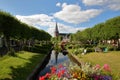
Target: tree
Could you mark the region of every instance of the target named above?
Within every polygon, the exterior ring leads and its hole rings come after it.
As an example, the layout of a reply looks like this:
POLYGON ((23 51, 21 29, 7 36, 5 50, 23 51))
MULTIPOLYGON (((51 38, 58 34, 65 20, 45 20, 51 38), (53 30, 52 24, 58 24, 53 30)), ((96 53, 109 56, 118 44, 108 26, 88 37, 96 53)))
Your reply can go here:
POLYGON ((3 35, 4 37, 5 44, 9 52, 10 48, 11 50, 10 41, 11 39, 15 39, 15 40, 17 39, 20 43, 30 39, 39 40, 50 40, 51 37, 50 34, 49 34, 46 32, 42 30, 40 30, 38 29, 21 22, 13 16, 10 14, 6 12, 0 11, 0 35, 3 35))

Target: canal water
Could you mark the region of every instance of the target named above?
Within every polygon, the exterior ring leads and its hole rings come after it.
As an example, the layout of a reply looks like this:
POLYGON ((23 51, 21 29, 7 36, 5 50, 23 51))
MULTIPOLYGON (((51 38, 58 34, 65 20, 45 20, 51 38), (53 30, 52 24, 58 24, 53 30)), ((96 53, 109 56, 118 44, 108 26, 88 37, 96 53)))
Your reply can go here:
POLYGON ((59 53, 57 59, 57 64, 56 61, 55 52, 56 51, 52 50, 49 62, 44 69, 40 72, 39 76, 43 76, 44 75, 48 72, 50 72, 50 68, 53 66, 56 66, 60 64, 66 64, 70 63, 70 58, 69 60, 68 55, 63 55, 63 53, 59 53))

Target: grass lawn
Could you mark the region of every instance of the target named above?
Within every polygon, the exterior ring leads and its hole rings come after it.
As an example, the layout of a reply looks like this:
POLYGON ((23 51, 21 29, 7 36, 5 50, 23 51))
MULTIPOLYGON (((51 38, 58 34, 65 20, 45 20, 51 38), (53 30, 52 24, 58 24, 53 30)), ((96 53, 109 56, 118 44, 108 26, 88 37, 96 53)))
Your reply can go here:
POLYGON ((41 62, 45 55, 46 54, 31 53, 33 52, 20 51, 22 52, 17 53, 17 56, 16 57, 8 56, 0 57, 0 80, 26 80, 27 76, 31 73, 36 66, 37 64, 41 62))
POLYGON ((115 74, 120 76, 120 51, 110 51, 112 52, 102 53, 97 53, 95 52, 84 55, 81 57, 79 54, 78 56, 80 60, 80 61, 87 62, 91 62, 93 64, 98 64, 102 66, 105 64, 108 64, 110 67, 112 72, 115 74))

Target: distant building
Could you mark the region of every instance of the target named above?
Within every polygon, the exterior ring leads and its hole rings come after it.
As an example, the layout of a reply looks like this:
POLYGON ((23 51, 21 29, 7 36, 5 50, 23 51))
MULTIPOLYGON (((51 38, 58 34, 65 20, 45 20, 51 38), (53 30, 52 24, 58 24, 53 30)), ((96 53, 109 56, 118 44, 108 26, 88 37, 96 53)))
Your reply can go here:
POLYGON ((58 26, 56 21, 56 24, 54 34, 55 37, 58 37, 59 35, 58 26))
POLYGON ((59 33, 57 22, 56 23, 54 34, 55 38, 56 37, 60 36, 62 41, 69 41, 70 39, 70 33, 59 33))

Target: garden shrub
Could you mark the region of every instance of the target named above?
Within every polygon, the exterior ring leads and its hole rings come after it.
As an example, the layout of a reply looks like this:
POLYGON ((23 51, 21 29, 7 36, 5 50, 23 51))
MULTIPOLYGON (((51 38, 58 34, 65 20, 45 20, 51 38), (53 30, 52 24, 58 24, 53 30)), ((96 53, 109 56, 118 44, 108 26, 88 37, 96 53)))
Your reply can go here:
POLYGON ((96 51, 93 49, 95 48, 87 48, 87 53, 92 52, 96 51))
POLYGON ((108 51, 114 51, 114 47, 113 46, 109 46, 108 49, 108 51))
POLYGON ((15 50, 12 48, 10 48, 10 52, 9 50, 7 54, 10 56, 17 56, 15 54, 15 50))
POLYGON ((73 47, 73 45, 71 44, 67 44, 66 48, 68 49, 72 49, 73 47))
POLYGON ((89 44, 85 44, 83 45, 82 46, 82 47, 87 48, 92 48, 96 45, 92 44, 91 45, 89 44))
POLYGON ((83 50, 79 48, 80 49, 74 49, 72 53, 76 55, 79 54, 80 54, 84 51, 83 50))
POLYGON ((73 48, 80 48, 81 47, 80 44, 76 44, 74 45, 75 47, 73 48))
POLYGON ((38 53, 46 53, 51 49, 52 45, 50 44, 45 44, 47 45, 43 44, 45 45, 35 44, 36 45, 32 47, 31 45, 31 47, 27 46, 24 46, 24 50, 27 51, 38 53))

